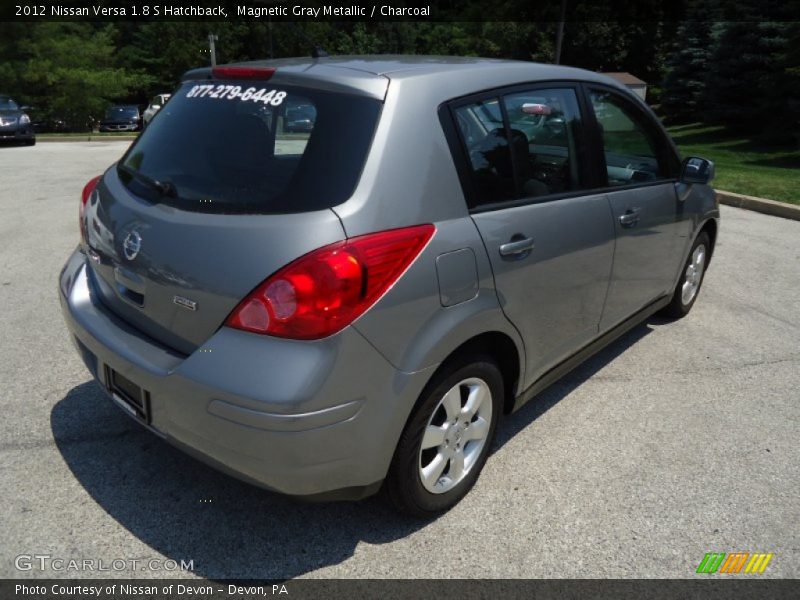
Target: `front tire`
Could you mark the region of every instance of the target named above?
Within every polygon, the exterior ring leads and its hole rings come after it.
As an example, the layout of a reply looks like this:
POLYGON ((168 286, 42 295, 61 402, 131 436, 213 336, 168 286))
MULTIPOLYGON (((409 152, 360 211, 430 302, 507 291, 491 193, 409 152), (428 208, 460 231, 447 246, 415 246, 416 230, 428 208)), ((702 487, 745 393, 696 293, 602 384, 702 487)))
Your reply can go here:
POLYGON ((705 232, 701 232, 695 240, 683 268, 682 275, 674 291, 671 301, 662 311, 662 315, 668 318, 677 319, 684 317, 689 313, 698 296, 705 273, 711 248, 709 235, 705 232))
POLYGON ((402 513, 421 518, 430 517, 447 510, 460 501, 473 486, 487 459, 503 406, 504 389, 502 373, 491 358, 480 355, 465 358, 446 367, 431 380, 423 391, 400 439, 386 480, 385 491, 390 503, 402 513))

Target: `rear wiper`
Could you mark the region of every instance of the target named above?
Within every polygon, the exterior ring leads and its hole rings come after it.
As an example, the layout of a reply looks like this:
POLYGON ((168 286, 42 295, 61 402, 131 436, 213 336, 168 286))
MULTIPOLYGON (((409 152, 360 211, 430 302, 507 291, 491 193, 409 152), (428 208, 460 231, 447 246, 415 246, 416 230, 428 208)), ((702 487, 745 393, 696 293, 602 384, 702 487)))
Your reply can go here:
POLYGON ((168 181, 159 181, 144 174, 123 164, 118 164, 117 168, 155 190, 162 196, 177 197, 177 190, 172 182, 168 181))

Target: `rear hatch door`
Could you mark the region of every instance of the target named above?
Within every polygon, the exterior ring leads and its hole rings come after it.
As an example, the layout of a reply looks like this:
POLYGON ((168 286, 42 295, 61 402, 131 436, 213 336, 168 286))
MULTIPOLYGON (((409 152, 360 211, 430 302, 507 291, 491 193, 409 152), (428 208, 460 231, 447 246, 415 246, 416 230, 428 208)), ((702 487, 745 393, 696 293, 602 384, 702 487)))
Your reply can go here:
POLYGON ((382 105, 374 98, 295 85, 285 86, 267 81, 209 81, 185 83, 118 163, 107 171, 87 203, 84 213, 89 273, 99 298, 116 314, 152 338, 187 355, 213 335, 233 309, 256 286, 281 267, 316 248, 345 238, 339 219, 330 208, 348 199, 358 180, 382 105), (287 128, 286 109, 311 105, 317 113, 310 131, 298 132, 287 128))

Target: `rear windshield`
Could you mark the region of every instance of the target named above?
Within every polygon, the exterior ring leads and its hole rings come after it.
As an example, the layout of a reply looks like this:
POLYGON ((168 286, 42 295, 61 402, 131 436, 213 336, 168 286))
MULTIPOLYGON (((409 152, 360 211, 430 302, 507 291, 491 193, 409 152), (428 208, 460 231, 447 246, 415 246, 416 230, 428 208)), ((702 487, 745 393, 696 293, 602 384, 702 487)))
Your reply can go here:
POLYGON ((122 180, 133 192, 155 202, 166 203, 188 211, 231 213, 279 213, 302 212, 330 208, 345 201, 352 193, 364 164, 382 105, 378 100, 326 91, 273 84, 267 81, 186 82, 175 94, 120 161, 119 173, 122 180))

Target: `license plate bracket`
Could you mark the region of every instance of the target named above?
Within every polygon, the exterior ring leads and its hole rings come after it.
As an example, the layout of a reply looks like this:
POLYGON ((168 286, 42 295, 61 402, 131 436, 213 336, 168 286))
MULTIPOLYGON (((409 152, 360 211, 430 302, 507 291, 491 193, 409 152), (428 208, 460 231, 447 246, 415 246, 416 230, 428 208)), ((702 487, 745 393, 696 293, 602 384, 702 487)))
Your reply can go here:
POLYGON ((136 418, 148 425, 151 425, 150 395, 147 391, 129 379, 125 377, 107 365, 105 365, 105 377, 107 389, 116 403, 136 418))

